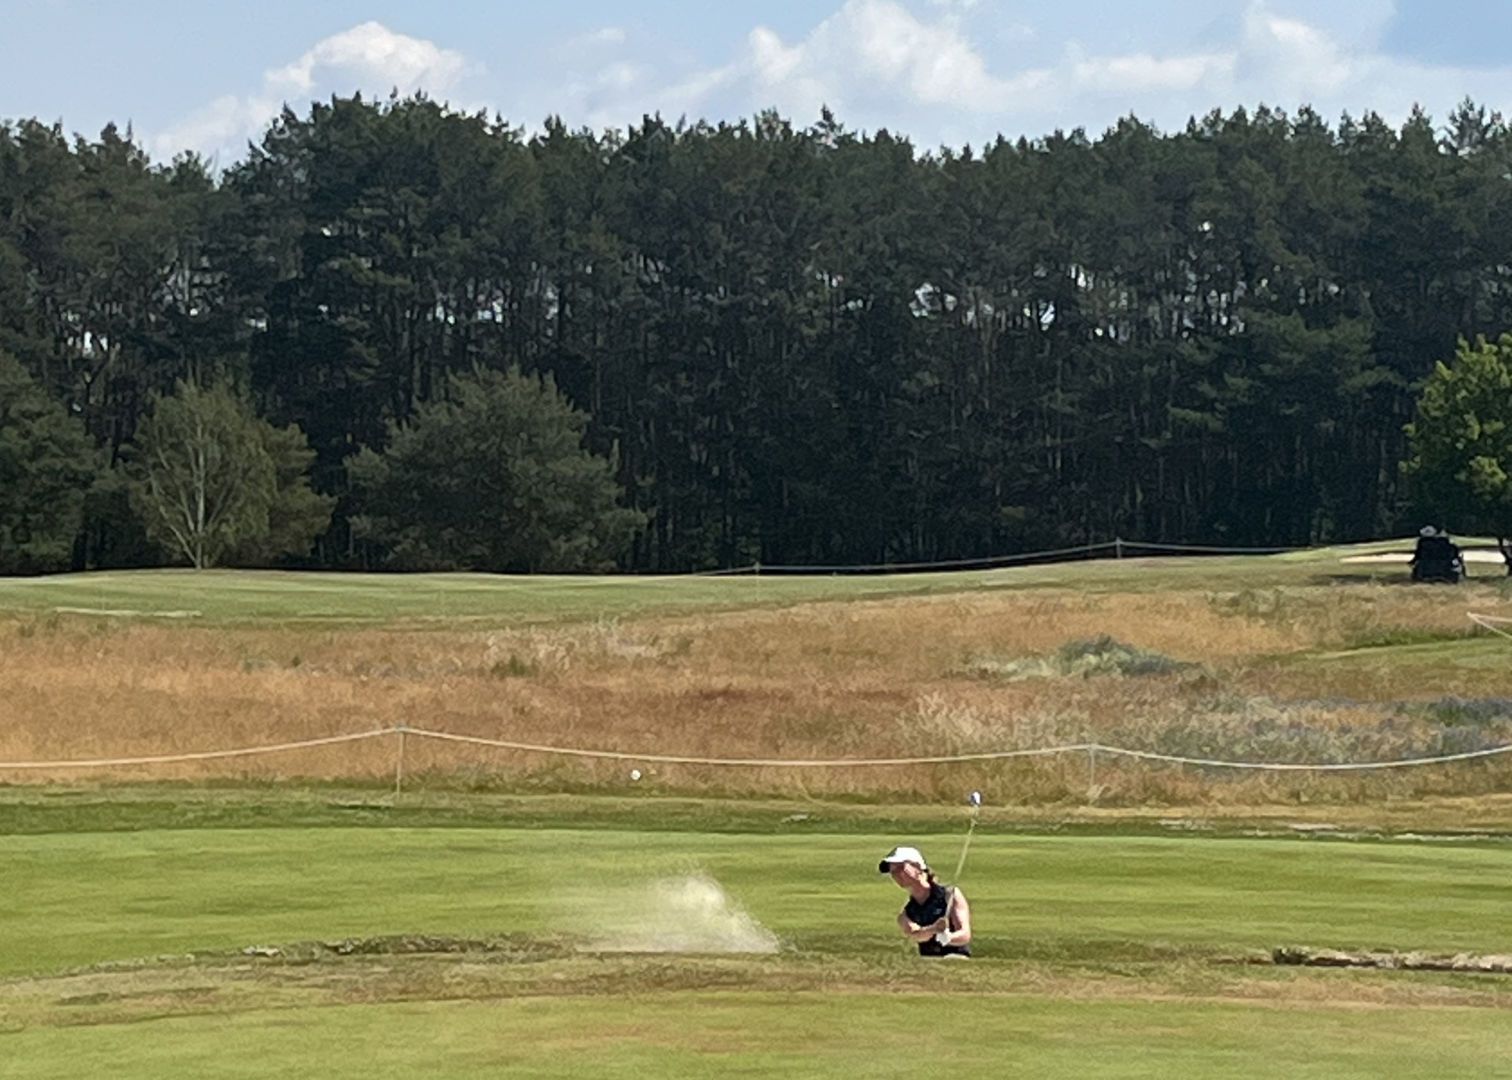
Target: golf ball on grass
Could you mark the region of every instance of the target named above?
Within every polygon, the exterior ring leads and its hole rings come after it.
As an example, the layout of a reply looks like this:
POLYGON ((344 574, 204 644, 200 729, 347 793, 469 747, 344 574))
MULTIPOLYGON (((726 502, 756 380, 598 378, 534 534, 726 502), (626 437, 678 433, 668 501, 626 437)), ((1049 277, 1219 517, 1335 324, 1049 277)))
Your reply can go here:
POLYGON ((642 776, 642 771, 638 769, 631 769, 629 774, 631 781, 639 781, 642 776))

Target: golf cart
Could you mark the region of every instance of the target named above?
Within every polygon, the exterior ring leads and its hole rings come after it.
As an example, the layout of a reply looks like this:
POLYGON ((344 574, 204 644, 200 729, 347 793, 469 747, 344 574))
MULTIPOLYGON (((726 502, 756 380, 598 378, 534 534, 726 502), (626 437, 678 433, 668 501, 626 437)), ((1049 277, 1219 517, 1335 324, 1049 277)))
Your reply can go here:
POLYGON ((1420 582, 1458 584, 1463 578, 1465 573, 1463 557, 1459 548, 1444 531, 1432 526, 1425 526, 1420 532, 1415 551, 1410 562, 1412 581, 1420 582))

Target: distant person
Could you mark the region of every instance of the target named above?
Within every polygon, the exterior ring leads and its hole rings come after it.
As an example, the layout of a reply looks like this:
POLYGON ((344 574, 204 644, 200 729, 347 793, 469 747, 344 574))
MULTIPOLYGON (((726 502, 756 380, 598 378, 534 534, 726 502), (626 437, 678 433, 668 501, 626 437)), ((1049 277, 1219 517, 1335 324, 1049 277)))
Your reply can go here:
POLYGON ((1458 584, 1464 576, 1464 562, 1461 550, 1443 530, 1431 525, 1426 525, 1420 531, 1415 550, 1410 562, 1412 581, 1458 584))
POLYGON ((970 908, 965 896, 960 890, 937 881, 918 849, 911 847, 897 847, 879 862, 879 872, 890 876, 894 883, 908 892, 909 899, 896 919, 903 934, 918 945, 919 955, 931 957, 970 956, 971 928, 970 908))

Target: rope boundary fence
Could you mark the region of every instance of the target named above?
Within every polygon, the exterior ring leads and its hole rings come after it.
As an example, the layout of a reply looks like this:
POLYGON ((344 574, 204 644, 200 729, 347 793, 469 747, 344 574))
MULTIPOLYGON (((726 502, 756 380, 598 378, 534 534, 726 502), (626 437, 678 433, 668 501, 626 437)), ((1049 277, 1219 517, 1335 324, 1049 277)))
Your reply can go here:
POLYGON ((729 768, 860 768, 955 764, 1084 753, 1201 767, 1257 771, 1327 772, 1376 770, 1428 766, 1512 754, 1512 744, 1450 754, 1370 762, 1262 762, 1193 757, 1140 750, 1095 742, 959 754, 898 757, 812 759, 762 758, 728 758, 577 748, 480 737, 402 725, 393 727, 314 739, 223 750, 164 755, 44 761, 0 762, 0 771, 70 770, 181 763, 271 754, 386 737, 397 737, 402 755, 405 736, 536 754, 603 760, 729 768))
POLYGON ((343 743, 349 743, 396 734, 401 730, 397 728, 383 728, 360 733, 324 737, 307 740, 221 750, 151 756, 23 762, 0 762, 0 770, 63 770, 178 763, 270 754, 343 743))
POLYGON ((1467 612, 1467 617, 1478 626, 1502 637, 1512 640, 1512 632, 1502 627, 1512 627, 1512 617, 1496 616, 1473 612, 1467 612))

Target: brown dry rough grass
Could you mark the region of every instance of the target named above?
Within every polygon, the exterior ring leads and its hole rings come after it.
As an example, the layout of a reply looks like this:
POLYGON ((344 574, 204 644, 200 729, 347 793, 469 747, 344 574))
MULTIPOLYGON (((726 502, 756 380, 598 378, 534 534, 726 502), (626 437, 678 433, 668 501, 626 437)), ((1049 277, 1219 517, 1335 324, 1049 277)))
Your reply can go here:
MULTIPOLYGON (((1089 592, 1049 588, 847 602, 516 629, 220 628, 62 616, 0 621, 0 696, 7 719, 0 727, 0 762, 166 754, 291 741, 407 725, 484 737, 633 752, 725 757, 810 758, 964 753, 1094 740, 1170 752, 1272 760, 1409 756, 1512 734, 1512 707, 1499 713, 1496 702, 1512 698, 1512 645, 1471 635, 1465 592, 1358 583, 1239 591, 1089 592), (994 664, 1052 655, 1065 645, 1104 636, 1187 666, 1163 674, 995 679, 994 664), (1446 699, 1480 702, 1474 725, 1440 723, 1432 709, 1446 699)), ((929 797, 978 785, 1008 803, 1247 805, 1496 792, 1512 789, 1512 761, 1348 777, 1242 774, 1100 761, 1075 755, 981 765, 903 769, 727 770, 688 766, 647 767, 646 786, 688 793, 866 798, 929 797)), ((404 761, 411 783, 509 790, 622 790, 627 766, 410 740, 404 761)), ((394 770, 395 740, 386 739, 257 758, 106 771, 0 772, 0 781, 275 779, 384 780, 394 770)))

